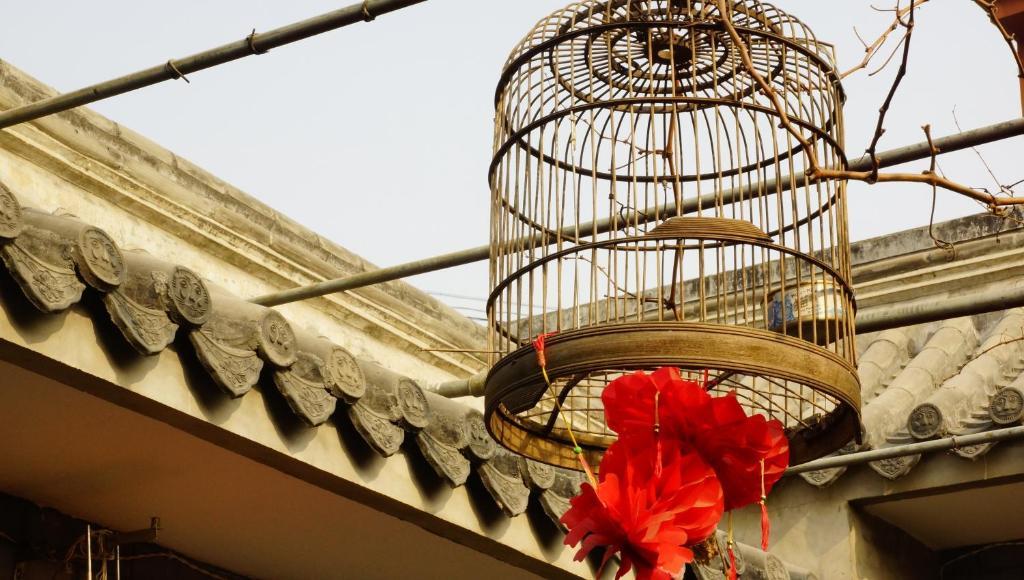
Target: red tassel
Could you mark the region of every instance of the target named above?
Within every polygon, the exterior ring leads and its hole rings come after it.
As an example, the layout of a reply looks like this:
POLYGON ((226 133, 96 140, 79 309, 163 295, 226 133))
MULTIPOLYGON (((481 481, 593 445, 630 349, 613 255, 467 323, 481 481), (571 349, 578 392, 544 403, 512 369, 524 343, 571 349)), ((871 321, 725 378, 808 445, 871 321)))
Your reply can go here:
POLYGON ((661 477, 663 470, 663 449, 660 434, 660 418, 659 407, 660 391, 656 391, 654 397, 654 424, 653 428, 654 432, 656 453, 655 460, 654 473, 655 477, 661 477))
POLYGON ((728 551, 729 563, 728 580, 737 580, 737 568, 735 555, 733 546, 732 542, 729 542, 727 550, 728 551))
POLYGON ((765 469, 765 462, 763 458, 760 462, 761 478, 761 496, 760 500, 761 514, 761 549, 766 552, 768 551, 770 531, 770 522, 766 502, 765 469))
POLYGON ((768 551, 770 531, 770 524, 767 507, 765 502, 763 499, 760 503, 761 509, 761 549, 766 552, 768 551))
POLYGON ((663 447, 660 438, 656 440, 656 454, 654 472, 655 477, 661 477, 663 472, 663 447))

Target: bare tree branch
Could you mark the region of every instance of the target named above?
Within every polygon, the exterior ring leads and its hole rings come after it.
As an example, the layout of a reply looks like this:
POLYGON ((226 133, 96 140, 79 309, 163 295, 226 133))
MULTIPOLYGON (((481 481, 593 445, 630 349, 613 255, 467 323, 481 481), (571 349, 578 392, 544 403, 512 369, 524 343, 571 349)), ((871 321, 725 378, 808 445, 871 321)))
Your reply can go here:
MULTIPOLYGON (((816 152, 811 143, 791 120, 779 95, 755 68, 748 47, 732 23, 729 0, 716 0, 716 5, 720 14, 723 27, 733 43, 746 71, 770 100, 783 128, 799 143, 807 159, 807 166, 805 173, 811 181, 828 180, 852 180, 870 183, 888 182, 920 183, 951 191, 983 203, 991 212, 998 213, 998 208, 1007 206, 1024 204, 1024 197, 1002 197, 955 182, 930 170, 920 173, 880 173, 876 170, 864 171, 851 171, 843 169, 824 168, 819 165, 816 152)), ((880 121, 873 142, 880 137, 879 128, 884 133, 884 127, 880 121)), ((893 95, 899 83, 899 77, 890 93, 893 95)), ((913 4, 910 9, 911 18, 914 10, 913 4)), ((883 118, 885 106, 880 112, 883 118)))
POLYGON ((896 20, 897 24, 905 28, 906 32, 902 41, 903 50, 900 66, 883 103, 879 110, 876 127, 870 144, 866 151, 872 162, 872 175, 878 177, 879 163, 876 152, 877 146, 885 131, 884 124, 887 113, 902 81, 907 73, 910 49, 915 23, 915 6, 912 2, 909 12, 909 17, 907 21, 903 22, 897 3, 896 20))

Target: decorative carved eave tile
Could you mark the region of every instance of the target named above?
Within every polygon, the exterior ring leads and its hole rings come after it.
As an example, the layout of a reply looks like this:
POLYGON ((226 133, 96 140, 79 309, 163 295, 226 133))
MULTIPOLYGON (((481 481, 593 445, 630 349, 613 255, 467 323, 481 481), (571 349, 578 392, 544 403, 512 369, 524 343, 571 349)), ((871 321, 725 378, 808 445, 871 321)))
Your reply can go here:
POLYGON ((400 424, 408 431, 416 432, 422 430, 430 424, 430 415, 431 411, 429 403, 422 388, 412 379, 405 377, 400 377, 396 386, 396 393, 399 411, 400 424))
POLYGON ((791 565, 788 565, 789 575, 791 580, 818 580, 818 577, 812 572, 803 568, 791 565))
POLYGON ((273 374, 274 382, 294 413, 310 426, 317 426, 327 421, 336 409, 337 399, 328 391, 324 374, 325 364, 322 359, 309 353, 300 351, 294 364, 284 369, 276 369, 273 374))
POLYGON ((370 446, 383 456, 387 457, 396 454, 405 438, 405 430, 398 425, 402 416, 397 395, 400 376, 373 363, 360 361, 360 368, 366 380, 365 394, 349 408, 348 414, 356 430, 370 446))
POLYGON ((824 469, 801 473, 800 476, 808 483, 817 487, 826 487, 838 480, 841 475, 845 473, 846 469, 845 467, 832 468, 824 469))
POLYGON ((64 242, 63 246, 71 251, 70 258, 82 280, 91 287, 103 292, 112 291, 124 281, 126 269, 122 253, 107 233, 100 229, 82 222, 70 215, 53 215, 29 208, 23 208, 22 216, 27 228, 36 228, 56 235, 64 242))
POLYGON ((555 468, 547 464, 528 459, 524 457, 520 457, 520 472, 522 475, 524 484, 529 488, 536 491, 543 491, 549 489, 554 484, 556 475, 555 468))
POLYGON ((466 482, 471 471, 471 463, 463 454, 463 450, 469 445, 470 439, 465 418, 465 407, 439 395, 427 392, 425 396, 430 410, 429 424, 416 434, 416 442, 425 459, 433 468, 438 475, 448 480, 455 487, 461 486, 466 482))
POLYGON ((897 479, 906 475, 917 465, 921 457, 920 455, 912 455, 875 461, 869 463, 870 467, 879 474, 888 479, 893 480, 897 479))
POLYGON ((773 554, 745 544, 738 544, 737 551, 741 553, 747 563, 747 570, 742 573, 743 579, 768 580, 790 580, 790 573, 784 562, 773 554))
POLYGON ((1024 376, 1023 374, 1014 384, 1000 390, 991 400, 989 406, 989 415, 992 422, 999 426, 1008 426, 1021 423, 1024 413, 1024 376))
POLYGON ((908 418, 907 423, 907 430, 916 440, 927 440, 949 432, 949 430, 944 426, 947 422, 941 409, 933 403, 922 403, 913 409, 908 418))
POLYGON ((468 445, 464 450, 464 454, 471 460, 477 462, 482 462, 487 461, 494 457, 497 453, 498 445, 490 435, 487 430, 482 413, 474 409, 469 409, 466 413, 464 419, 467 425, 467 431, 469 439, 468 445))
POLYGON ((35 213, 23 209, 21 230, 13 240, 9 240, 0 247, 0 258, 29 301, 42 312, 51 313, 61 311, 80 301, 85 287, 76 274, 74 260, 74 242, 54 232, 36 225, 35 213))
POLYGON ((566 529, 560 520, 562 516, 570 507, 570 500, 578 494, 584 477, 581 473, 558 468, 554 468, 554 480, 551 486, 540 493, 538 499, 545 512, 559 528, 566 529))
POLYGON ((530 489, 524 484, 519 461, 520 457, 511 453, 503 448, 499 448, 493 458, 477 467, 477 472, 485 487, 505 514, 511 517, 525 512, 528 506, 530 495, 530 489))
POLYGON ((404 439, 404 430, 374 411, 368 405, 362 404, 362 400, 358 403, 348 408, 349 417, 356 430, 370 446, 380 455, 388 458, 398 452, 404 439))
POLYGON ((230 342, 223 340, 210 324, 211 328, 199 328, 189 333, 189 338, 195 349, 200 362, 218 385, 233 397, 240 397, 250 390, 258 380, 264 363, 253 350, 232 346, 230 342))
POLYGON ((120 292, 114 292, 104 295, 103 300, 114 324, 133 348, 143 355, 155 355, 162 351, 174 340, 178 327, 163 311, 147 307, 129 298, 127 294, 120 292))
POLYGON ((989 452, 994 447, 995 443, 983 443, 981 444, 959 447, 953 450, 954 454, 965 459, 976 460, 989 452))
POLYGON ((191 327, 207 322, 211 308, 210 296, 204 282, 193 271, 158 260, 143 252, 130 251, 124 253, 126 272, 125 281, 115 290, 104 295, 104 302, 115 325, 119 328, 126 339, 139 353, 146 355, 157 354, 173 341, 179 323, 191 327))
MULTIPOLYGON (((989 409, 989 405, 986 404, 975 411, 965 420, 961 424, 961 430, 954 435, 963 435, 980 433, 986 431, 995 426, 991 419, 989 409)), ((960 457, 971 460, 975 460, 987 454, 995 445, 995 443, 983 443, 981 444, 959 447, 952 450, 954 454, 960 457)))
MULTIPOLYGON (((242 396, 256 384, 264 361, 273 364, 277 369, 286 368, 295 362, 297 349, 295 335, 290 325, 277 311, 244 301, 222 290, 211 288, 209 298, 211 306, 207 321, 201 327, 190 331, 190 339, 195 347, 200 360, 220 386, 230 395, 236 397, 242 396)), ((194 287, 187 286, 182 290, 186 293, 196 291, 194 287)), ((190 313, 197 314, 198 307, 190 313)), ((185 283, 183 276, 179 281, 185 283)))
POLYGON ((297 333, 300 351, 307 352, 320 359, 325 363, 322 371, 325 388, 335 397, 349 404, 354 404, 366 393, 366 378, 356 358, 347 350, 321 337, 315 337, 303 332, 297 333))
POLYGON ((17 237, 21 232, 24 226, 22 214, 21 204, 14 195, 7 187, 0 183, 0 243, 4 243, 17 237))
MULTIPOLYGON (((824 487, 833 483, 846 471, 847 467, 838 467, 801 473, 800 475, 804 480, 812 485, 819 487, 824 487)), ((856 442, 852 441, 843 447, 836 453, 829 456, 836 456, 845 455, 863 450, 865 446, 856 444, 856 442)))
POLYGON ((366 391, 365 375, 353 356, 345 350, 325 339, 303 331, 295 331, 296 362, 288 367, 275 369, 274 374, 275 384, 295 413, 309 425, 316 426, 325 422, 334 412, 339 398, 348 403, 356 403, 366 391))

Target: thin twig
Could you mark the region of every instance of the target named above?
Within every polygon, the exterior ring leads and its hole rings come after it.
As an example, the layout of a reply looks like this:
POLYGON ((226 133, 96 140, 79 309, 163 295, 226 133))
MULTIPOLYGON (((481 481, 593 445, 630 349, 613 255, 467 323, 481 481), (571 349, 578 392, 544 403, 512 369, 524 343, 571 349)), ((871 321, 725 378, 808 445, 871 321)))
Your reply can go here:
MULTIPOLYGON (((951 243, 941 239, 934 234, 934 221, 937 202, 937 186, 932 184, 932 202, 928 230, 929 236, 937 247, 941 248, 951 254, 951 259, 955 259, 956 255, 956 247, 951 243)), ((925 125, 921 128, 925 134, 929 148, 930 158, 930 165, 928 173, 935 175, 937 164, 937 156, 940 151, 935 146, 932 138, 930 125, 925 125)))
POLYGON ((906 36, 904 35, 900 42, 894 47, 890 54, 878 68, 868 74, 869 77, 872 77, 884 71, 900 51, 900 48, 906 46, 906 36))
POLYGON ((897 11, 893 21, 874 42, 868 45, 860 35, 855 27, 854 32, 857 37, 865 48, 865 55, 861 62, 852 68, 840 74, 840 79, 844 79, 858 71, 866 68, 884 45, 887 41, 890 35, 900 27, 903 15, 919 6, 928 2, 930 0, 914 0, 909 7, 897 11))
MULTIPOLYGON (((1011 338, 1006 338, 1005 333, 1003 336, 1003 340, 975 354, 973 358, 976 359, 983 355, 987 354, 995 349, 1015 343, 1024 342, 1024 335, 1011 338)), ((1024 333, 1024 329, 1022 329, 1022 333, 1024 333)))
MULTIPOLYGON (((989 164, 977 147, 972 146, 971 149, 979 159, 998 188, 1001 193, 1012 196, 1014 193, 1012 189, 1013 186, 1006 186, 1002 185, 989 164)), ((956 112, 956 107, 954 106, 952 113, 954 123, 959 133, 963 132, 958 120, 956 112)))

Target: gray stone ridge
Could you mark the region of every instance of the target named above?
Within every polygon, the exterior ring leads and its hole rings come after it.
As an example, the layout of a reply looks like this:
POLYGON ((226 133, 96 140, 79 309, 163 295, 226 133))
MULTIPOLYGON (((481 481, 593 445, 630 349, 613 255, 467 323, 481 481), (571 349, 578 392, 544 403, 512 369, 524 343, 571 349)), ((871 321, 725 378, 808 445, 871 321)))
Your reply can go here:
MULTIPOLYGON (((858 366, 864 404, 862 412, 863 440, 861 445, 849 444, 839 454, 888 447, 938 438, 976 433, 1021 424, 1024 409, 1024 309, 1016 308, 995 313, 890 330, 859 338, 862 351, 858 366)), ((868 465, 879 475, 892 480, 905 476, 921 462, 922 456, 915 455, 873 462, 868 465)), ((834 483, 845 472, 844 467, 801 474, 806 481, 818 487, 834 483)), ((989 452, 996 442, 958 448, 951 452, 966 460, 975 460, 989 452)))
MULTIPOLYGON (((295 329, 277 310, 249 303, 205 280, 187 268, 141 251, 123 251, 106 232, 67 214, 52 214, 25 207, 0 183, 0 260, 31 306, 45 314, 58 314, 83 300, 87 292, 96 295, 125 342, 140 357, 158 355, 183 333, 193 347, 179 354, 183 357, 193 355, 211 379, 229 397, 240 398, 254 387, 265 369, 271 372, 273 382, 294 415, 309 426, 320 426, 333 416, 349 421, 368 447, 384 458, 396 454, 407 438, 413 439, 422 459, 452 488, 464 485, 474 473, 506 517, 521 516, 533 502, 558 525, 582 481, 581 474, 526 459, 499 446, 488 433, 481 412, 423 389, 413 380, 374 363, 358 359, 332 341, 295 329)), ((796 569, 752 546, 739 545, 740 557, 752 577, 777 578, 805 577, 796 569)), ((694 567, 699 578, 725 578, 720 563, 694 567)))

